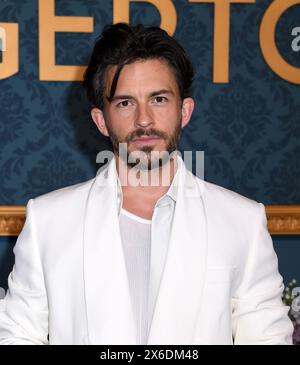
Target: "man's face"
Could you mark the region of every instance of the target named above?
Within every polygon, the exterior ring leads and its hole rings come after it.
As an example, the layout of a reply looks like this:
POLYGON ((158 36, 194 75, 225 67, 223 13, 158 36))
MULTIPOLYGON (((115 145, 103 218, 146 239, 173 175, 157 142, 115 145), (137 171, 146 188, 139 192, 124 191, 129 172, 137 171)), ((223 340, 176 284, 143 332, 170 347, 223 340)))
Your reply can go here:
POLYGON ((193 106, 193 100, 189 98, 181 100, 178 87, 174 73, 170 66, 165 62, 157 59, 137 61, 123 67, 118 80, 115 95, 110 103, 106 98, 110 93, 111 84, 118 66, 111 66, 106 72, 104 94, 104 110, 100 114, 94 111, 93 119, 102 133, 110 137, 116 154, 120 155, 119 143, 127 143, 126 163, 130 166, 135 166, 138 162, 140 167, 147 169, 153 168, 166 162, 169 154, 178 148, 182 127, 189 121, 193 106), (151 155, 152 151, 160 152, 164 162, 151 155), (129 153, 135 162, 129 164, 128 159, 129 153))

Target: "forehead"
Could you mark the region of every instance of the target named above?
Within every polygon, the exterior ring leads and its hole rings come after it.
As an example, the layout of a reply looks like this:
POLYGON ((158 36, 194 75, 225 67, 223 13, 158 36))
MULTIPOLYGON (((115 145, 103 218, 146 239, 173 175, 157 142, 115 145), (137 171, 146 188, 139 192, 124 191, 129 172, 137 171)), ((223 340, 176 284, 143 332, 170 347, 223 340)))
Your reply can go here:
MULTIPOLYGON (((118 93, 143 90, 144 92, 168 88, 174 91, 177 95, 179 92, 174 70, 172 68, 166 61, 158 59, 151 59, 149 60, 139 60, 124 66, 121 71, 118 79, 116 91, 118 93)), ((108 96, 113 80, 113 79, 117 69, 117 65, 113 65, 106 70, 105 79, 105 91, 108 96)))

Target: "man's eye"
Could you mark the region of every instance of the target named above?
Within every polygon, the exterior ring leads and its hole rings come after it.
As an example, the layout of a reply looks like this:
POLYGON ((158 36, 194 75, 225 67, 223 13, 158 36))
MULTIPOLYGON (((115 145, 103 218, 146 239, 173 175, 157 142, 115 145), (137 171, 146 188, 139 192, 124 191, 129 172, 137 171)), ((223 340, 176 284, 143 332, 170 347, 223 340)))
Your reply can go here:
POLYGON ((120 102, 117 104, 117 106, 123 108, 121 107, 125 107, 129 106, 129 102, 130 104, 129 100, 124 100, 120 102))
POLYGON ((158 96, 156 97, 155 98, 155 102, 158 103, 162 103, 166 101, 167 99, 167 98, 162 96, 158 96))

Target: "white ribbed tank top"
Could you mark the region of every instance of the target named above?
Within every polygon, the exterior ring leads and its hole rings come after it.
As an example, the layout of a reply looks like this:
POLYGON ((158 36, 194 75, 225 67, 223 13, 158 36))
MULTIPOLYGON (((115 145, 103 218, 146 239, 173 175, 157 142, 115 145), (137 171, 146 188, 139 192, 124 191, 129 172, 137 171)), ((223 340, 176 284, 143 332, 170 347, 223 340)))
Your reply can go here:
POLYGON ((120 230, 124 253, 128 278, 132 303, 136 322, 137 334, 137 344, 143 345, 147 343, 148 333, 148 303, 149 287, 150 265, 151 243, 151 220, 144 219, 129 212, 122 208, 119 217, 120 230))

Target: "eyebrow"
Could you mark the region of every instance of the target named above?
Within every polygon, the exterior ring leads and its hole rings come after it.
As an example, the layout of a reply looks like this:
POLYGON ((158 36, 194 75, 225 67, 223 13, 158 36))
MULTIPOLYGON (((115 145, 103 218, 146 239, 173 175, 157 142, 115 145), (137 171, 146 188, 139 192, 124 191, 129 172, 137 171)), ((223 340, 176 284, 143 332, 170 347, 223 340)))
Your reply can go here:
MULTIPOLYGON (((163 94, 169 94, 174 96, 174 92, 172 90, 166 89, 162 89, 157 91, 152 92, 149 96, 152 97, 157 96, 163 94)), ((134 97, 130 95, 115 95, 111 100, 111 102, 118 100, 130 99, 134 99, 134 97)))

